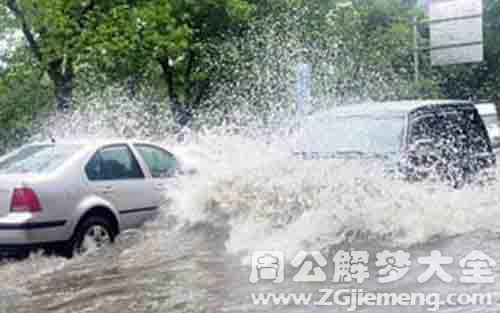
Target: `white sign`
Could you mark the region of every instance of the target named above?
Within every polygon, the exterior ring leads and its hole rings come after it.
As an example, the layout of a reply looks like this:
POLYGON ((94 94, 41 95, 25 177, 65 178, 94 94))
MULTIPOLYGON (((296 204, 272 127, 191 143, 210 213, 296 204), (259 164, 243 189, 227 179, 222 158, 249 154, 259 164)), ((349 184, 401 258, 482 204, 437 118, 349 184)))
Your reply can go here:
POLYGON ((432 20, 440 20, 452 18, 473 16, 474 15, 481 15, 483 10, 482 0, 432 0, 430 4, 430 14, 432 20))
POLYGON ((442 65, 481 62, 484 55, 482 39, 483 39, 483 26, 482 15, 483 7, 482 0, 432 0, 430 7, 430 13, 431 55, 432 65, 442 65))
POLYGON ((484 52, 483 45, 478 43, 478 44, 469 45, 457 47, 451 47, 435 49, 431 50, 431 55, 432 65, 435 66, 456 64, 469 63, 475 63, 483 61, 484 52))

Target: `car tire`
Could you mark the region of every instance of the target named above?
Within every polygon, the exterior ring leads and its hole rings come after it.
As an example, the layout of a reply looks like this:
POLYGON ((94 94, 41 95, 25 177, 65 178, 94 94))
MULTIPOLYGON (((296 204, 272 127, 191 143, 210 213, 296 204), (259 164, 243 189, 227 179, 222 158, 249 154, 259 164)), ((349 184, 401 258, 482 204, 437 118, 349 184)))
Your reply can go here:
POLYGON ((86 242, 94 240, 94 244, 102 244, 102 246, 97 246, 97 248, 107 246, 113 243, 117 234, 111 223, 105 217, 97 216, 90 216, 81 221, 77 227, 72 238, 65 247, 63 254, 68 257, 72 257, 78 254, 82 254, 86 253, 85 249, 89 247, 82 247, 86 242), (103 242, 98 243, 100 237, 103 242))

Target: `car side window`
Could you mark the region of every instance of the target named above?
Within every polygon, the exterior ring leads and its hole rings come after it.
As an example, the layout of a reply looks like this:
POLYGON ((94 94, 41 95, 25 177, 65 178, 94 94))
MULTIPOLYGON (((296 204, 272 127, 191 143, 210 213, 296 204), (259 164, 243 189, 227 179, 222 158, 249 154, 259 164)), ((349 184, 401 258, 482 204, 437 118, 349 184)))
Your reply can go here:
POLYGON ((114 145, 116 146, 111 146, 100 149, 91 159, 87 164, 85 168, 85 171, 89 180, 109 180, 132 179, 144 178, 144 175, 137 161, 130 150, 126 145, 114 145))
POLYGON ((142 145, 138 144, 133 146, 137 149, 147 165, 153 178, 161 178, 170 177, 174 176, 178 167, 177 161, 174 155, 167 151, 153 146, 147 145, 142 145))

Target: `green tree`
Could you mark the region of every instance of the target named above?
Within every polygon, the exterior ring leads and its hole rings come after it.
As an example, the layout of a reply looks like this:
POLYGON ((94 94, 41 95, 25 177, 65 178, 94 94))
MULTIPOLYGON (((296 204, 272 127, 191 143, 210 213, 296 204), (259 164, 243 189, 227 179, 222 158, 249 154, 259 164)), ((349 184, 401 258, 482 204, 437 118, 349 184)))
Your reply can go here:
POLYGON ((253 6, 243 0, 157 0, 139 1, 114 6, 107 16, 98 16, 90 22, 96 25, 94 32, 88 32, 83 40, 91 50, 87 57, 94 60, 109 72, 118 74, 118 78, 126 77, 135 84, 143 79, 156 75, 162 80, 173 113, 181 124, 187 123, 191 118, 192 112, 197 109, 208 96, 211 85, 219 78, 226 69, 220 67, 218 63, 218 46, 223 42, 239 34, 244 28, 254 10, 253 6))
POLYGON ((35 61, 31 53, 25 49, 19 48, 6 60, 6 65, 0 69, 0 150, 3 152, 6 147, 21 139, 19 136, 25 134, 32 125, 32 123, 41 113, 49 111, 49 105, 52 99, 50 81, 44 79, 44 73, 37 67, 30 66, 35 61))
POLYGON ((28 47, 33 55, 36 65, 46 72, 53 85, 54 94, 57 104, 57 108, 61 110, 69 106, 73 98, 73 93, 75 86, 75 64, 82 50, 79 39, 85 31, 85 21, 88 14, 96 8, 98 1, 54 0, 0 0, 0 7, 7 8, 12 16, 14 16, 18 27, 22 32, 28 47))

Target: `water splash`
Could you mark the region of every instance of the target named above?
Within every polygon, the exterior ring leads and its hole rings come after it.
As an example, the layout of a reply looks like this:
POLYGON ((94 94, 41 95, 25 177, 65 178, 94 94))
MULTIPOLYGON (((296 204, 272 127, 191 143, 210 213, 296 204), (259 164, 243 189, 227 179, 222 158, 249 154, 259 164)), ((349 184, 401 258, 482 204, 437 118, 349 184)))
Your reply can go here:
MULTIPOLYGON (((229 252, 235 253, 268 249, 287 250, 292 254, 301 249, 323 249, 337 244, 355 240, 376 240, 392 246, 408 246, 425 243, 430 240, 484 230, 494 232, 499 231, 500 223, 496 222, 500 216, 498 184, 486 187, 471 186, 458 191, 445 186, 427 183, 411 184, 385 177, 382 164, 359 160, 345 161, 339 160, 301 161, 265 150, 261 154, 260 162, 248 163, 231 160, 232 155, 222 156, 220 162, 233 170, 224 172, 217 170, 218 176, 209 176, 199 179, 205 183, 199 183, 187 193, 183 192, 171 210, 175 212, 196 212, 191 221, 224 219, 231 225, 231 231, 226 246, 229 252)), ((246 143, 239 148, 256 151, 256 146, 250 146, 246 143)))

